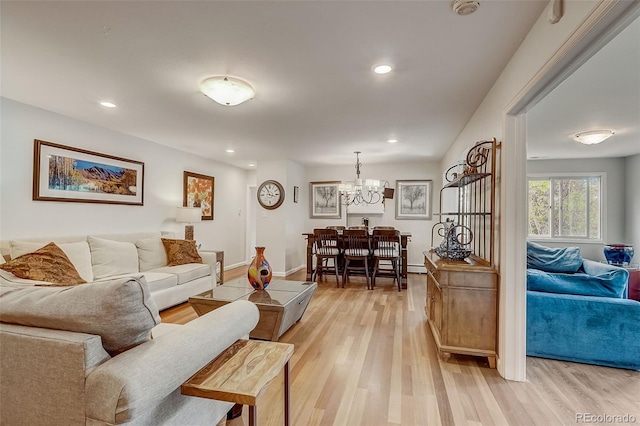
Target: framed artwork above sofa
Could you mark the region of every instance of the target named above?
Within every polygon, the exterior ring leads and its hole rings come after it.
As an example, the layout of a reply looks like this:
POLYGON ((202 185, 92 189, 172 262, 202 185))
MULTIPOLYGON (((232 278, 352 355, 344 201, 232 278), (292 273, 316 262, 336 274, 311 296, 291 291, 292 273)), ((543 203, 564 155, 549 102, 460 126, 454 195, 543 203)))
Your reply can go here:
POLYGON ((58 201, 114 204, 143 205, 144 163, 137 161, 35 139, 34 144, 33 190, 33 200, 40 201, 58 201))

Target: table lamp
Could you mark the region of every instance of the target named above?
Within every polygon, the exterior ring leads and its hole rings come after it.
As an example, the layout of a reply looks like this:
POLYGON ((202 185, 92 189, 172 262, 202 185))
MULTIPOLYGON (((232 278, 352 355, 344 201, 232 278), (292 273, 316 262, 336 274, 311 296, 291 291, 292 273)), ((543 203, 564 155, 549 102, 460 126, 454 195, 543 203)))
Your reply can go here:
POLYGON ((201 222, 202 212, 200 207, 178 207, 176 214, 176 222, 181 223, 188 223, 185 227, 185 240, 194 240, 194 226, 191 224, 194 223, 201 222))

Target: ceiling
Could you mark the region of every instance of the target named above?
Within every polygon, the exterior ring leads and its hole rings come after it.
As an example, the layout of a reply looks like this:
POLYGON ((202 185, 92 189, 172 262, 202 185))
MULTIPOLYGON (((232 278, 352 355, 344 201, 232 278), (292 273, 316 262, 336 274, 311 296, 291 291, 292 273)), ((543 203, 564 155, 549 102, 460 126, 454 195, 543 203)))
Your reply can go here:
POLYGON ((547 4, 546 0, 484 0, 476 13, 464 17, 454 14, 449 0, 429 1, 91 1, 1 1, 0 6, 2 50, 2 96, 94 124, 244 168, 264 160, 287 158, 307 165, 352 164, 359 149, 363 163, 439 160, 465 125, 547 4), (207 77, 221 74, 241 77, 251 82, 258 92, 252 101, 233 107, 220 106, 198 92, 198 83, 207 77), (371 73, 372 66, 384 62, 394 64, 394 71, 384 76, 371 73), (119 108, 107 109, 97 103, 102 100, 114 101, 119 108), (399 140, 393 145, 386 141, 391 138, 399 140))
POLYGON ((640 153, 640 18, 638 18, 614 38, 529 111, 527 115, 527 154, 530 159, 555 159, 624 157, 640 153), (579 132, 600 129, 609 129, 615 132, 614 136, 602 143, 595 145, 583 145, 573 140, 572 136, 579 132))

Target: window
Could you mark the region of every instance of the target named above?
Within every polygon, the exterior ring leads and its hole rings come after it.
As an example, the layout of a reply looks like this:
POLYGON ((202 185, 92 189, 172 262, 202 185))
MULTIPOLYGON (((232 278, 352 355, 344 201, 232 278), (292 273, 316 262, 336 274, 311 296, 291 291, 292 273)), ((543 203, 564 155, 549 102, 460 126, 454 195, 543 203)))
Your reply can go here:
POLYGON ((595 240, 602 240, 602 189, 603 175, 598 175, 530 176, 528 180, 528 233, 530 238, 586 239, 595 240))

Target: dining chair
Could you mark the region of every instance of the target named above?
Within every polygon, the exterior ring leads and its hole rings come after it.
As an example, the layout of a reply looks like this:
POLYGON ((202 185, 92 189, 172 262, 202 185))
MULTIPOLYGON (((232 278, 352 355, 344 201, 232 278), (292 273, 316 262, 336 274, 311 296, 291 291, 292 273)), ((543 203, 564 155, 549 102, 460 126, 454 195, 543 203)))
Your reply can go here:
POLYGON ((396 229, 392 226, 376 226, 372 229, 376 230, 377 229, 388 229, 392 230, 396 229))
POLYGON ((319 281, 321 279, 322 275, 325 270, 329 272, 333 271, 335 274, 337 287, 341 286, 340 285, 338 268, 339 262, 339 258, 341 254, 341 250, 338 231, 334 229, 314 229, 314 241, 315 243, 314 252, 316 260, 316 267, 314 271, 315 280, 319 281), (329 259, 333 260, 333 265, 331 268, 328 264, 329 259))
POLYGON ((346 229, 346 227, 344 226, 327 226, 326 229, 333 229, 338 231, 342 231, 346 229))
POLYGON ((375 286, 376 277, 380 271, 392 273, 392 277, 397 281, 398 291, 401 291, 400 269, 401 263, 401 250, 400 231, 392 229, 374 229, 372 239, 374 267, 371 288, 375 286), (380 268, 380 261, 389 261, 392 269, 380 268))
POLYGON ((369 266, 369 258, 371 253, 370 248, 370 242, 369 235, 366 229, 347 229, 343 231, 343 248, 345 263, 343 274, 343 288, 347 280, 350 271, 363 271, 366 278, 367 289, 373 289, 370 283, 369 266))
POLYGON ((354 225, 350 226, 346 229, 355 230, 367 230, 368 228, 367 226, 363 225, 354 225))

